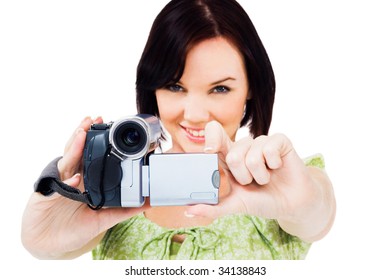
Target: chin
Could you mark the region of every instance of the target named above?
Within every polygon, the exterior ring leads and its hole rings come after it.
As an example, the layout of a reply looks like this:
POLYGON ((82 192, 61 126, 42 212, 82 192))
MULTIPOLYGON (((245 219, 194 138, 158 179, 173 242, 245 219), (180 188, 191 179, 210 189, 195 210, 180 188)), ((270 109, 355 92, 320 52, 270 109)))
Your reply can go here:
POLYGON ((183 153, 203 153, 204 151, 204 143, 182 143, 184 144, 174 145, 172 149, 173 152, 177 151, 183 153))

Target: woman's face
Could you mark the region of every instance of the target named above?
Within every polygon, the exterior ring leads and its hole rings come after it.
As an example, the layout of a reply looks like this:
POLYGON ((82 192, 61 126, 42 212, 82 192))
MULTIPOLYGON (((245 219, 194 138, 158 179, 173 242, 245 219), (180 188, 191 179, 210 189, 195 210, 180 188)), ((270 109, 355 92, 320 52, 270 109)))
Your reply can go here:
POLYGON ((156 95, 160 118, 164 126, 172 138, 172 152, 202 152, 204 148, 205 137, 204 132, 205 125, 212 120, 219 121, 229 136, 233 141, 244 113, 244 108, 248 95, 248 85, 243 58, 238 50, 224 38, 219 37, 204 41, 194 46, 188 53, 183 75, 178 83, 169 85, 164 88, 156 90, 156 95))

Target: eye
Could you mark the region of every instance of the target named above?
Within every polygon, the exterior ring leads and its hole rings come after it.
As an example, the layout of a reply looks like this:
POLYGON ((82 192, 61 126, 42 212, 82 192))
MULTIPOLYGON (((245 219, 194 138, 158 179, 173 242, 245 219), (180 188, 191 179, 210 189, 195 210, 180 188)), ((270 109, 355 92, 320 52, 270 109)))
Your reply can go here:
POLYGON ((225 86, 220 85, 222 86, 217 86, 213 88, 212 93, 226 93, 230 92, 230 88, 225 86))
POLYGON ((172 92, 183 92, 184 90, 182 86, 181 88, 181 86, 177 84, 172 84, 174 85, 170 85, 166 86, 166 89, 172 92))

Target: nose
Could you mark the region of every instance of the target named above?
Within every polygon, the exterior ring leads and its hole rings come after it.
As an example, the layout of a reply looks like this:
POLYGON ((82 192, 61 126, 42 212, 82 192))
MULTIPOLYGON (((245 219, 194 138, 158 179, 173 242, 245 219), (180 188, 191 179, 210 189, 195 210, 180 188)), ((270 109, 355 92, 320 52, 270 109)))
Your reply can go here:
POLYGON ((193 123, 197 123, 208 122, 210 114, 208 109, 207 106, 207 100, 199 94, 188 94, 187 99, 185 103, 184 110, 184 119, 189 122, 193 123))

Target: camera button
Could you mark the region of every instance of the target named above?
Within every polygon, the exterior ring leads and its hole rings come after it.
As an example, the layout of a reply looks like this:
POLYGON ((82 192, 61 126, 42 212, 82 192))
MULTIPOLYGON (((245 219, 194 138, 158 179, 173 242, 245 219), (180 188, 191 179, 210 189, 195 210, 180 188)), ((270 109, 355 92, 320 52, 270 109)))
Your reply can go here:
POLYGON ((214 187, 214 188, 219 189, 220 183, 220 174, 218 170, 215 170, 212 175, 212 183, 214 187))

